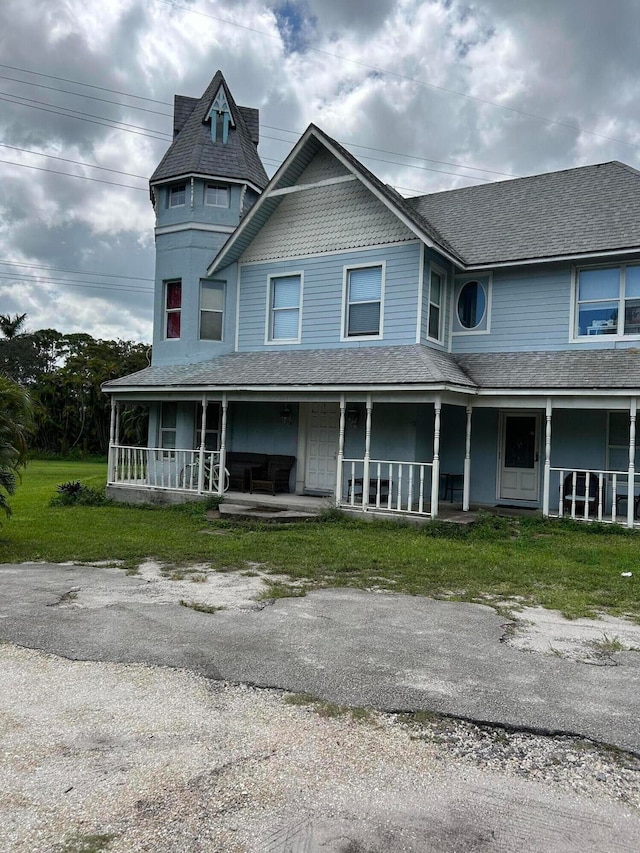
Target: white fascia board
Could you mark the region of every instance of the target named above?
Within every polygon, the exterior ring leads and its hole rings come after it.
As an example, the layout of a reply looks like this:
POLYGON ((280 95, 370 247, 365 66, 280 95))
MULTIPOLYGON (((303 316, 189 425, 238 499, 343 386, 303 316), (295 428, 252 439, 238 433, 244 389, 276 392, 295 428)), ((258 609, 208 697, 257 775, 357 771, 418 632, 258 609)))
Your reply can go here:
POLYGON ((134 394, 147 395, 167 394, 218 393, 244 393, 285 394, 342 393, 360 393, 393 392, 411 394, 419 393, 450 392, 455 394, 474 395, 478 392, 474 389, 449 383, 404 385, 398 384, 352 384, 346 385, 334 384, 318 385, 308 384, 284 385, 275 383, 271 385, 209 385, 205 384, 178 386, 130 386, 126 388, 103 388, 104 393, 130 397, 134 394))
POLYGON ((633 248, 604 250, 597 252, 548 256, 529 259, 525 259, 510 261, 500 261, 478 265, 458 265, 462 271, 471 273, 512 267, 536 265, 555 262, 571 262, 585 260, 590 260, 600 258, 606 259, 635 254, 640 254, 640 246, 633 248))
POLYGON ((175 225, 169 225, 156 227, 154 232, 156 236, 164 234, 193 230, 198 231, 210 232, 227 234, 231 234, 234 230, 233 226, 216 225, 194 222, 188 222, 175 225))
POLYGON ((217 182, 238 185, 246 185, 260 193, 264 192, 260 187, 245 179, 232 178, 221 175, 215 175, 200 173, 187 172, 187 173, 160 179, 150 182, 150 187, 153 188, 160 185, 174 183, 183 180, 185 181, 191 178, 196 178, 206 180, 212 182, 217 182))
POLYGON ((511 388, 507 389, 498 387, 478 389, 477 394, 478 398, 493 397, 507 398, 512 397, 563 397, 567 398, 608 397, 627 397, 640 395, 640 386, 636 388, 601 388, 597 387, 585 388, 511 388))

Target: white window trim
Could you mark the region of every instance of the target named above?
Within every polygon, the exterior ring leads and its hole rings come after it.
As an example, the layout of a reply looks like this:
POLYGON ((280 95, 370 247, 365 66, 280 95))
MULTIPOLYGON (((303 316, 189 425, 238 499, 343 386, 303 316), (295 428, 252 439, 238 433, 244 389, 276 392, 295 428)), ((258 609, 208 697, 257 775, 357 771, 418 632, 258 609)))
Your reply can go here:
POLYGON ((199 302, 198 325, 198 341, 206 343, 220 343, 224 341, 224 320, 226 311, 227 295, 227 285, 226 281, 215 279, 200 279, 199 302), (203 309, 202 304, 202 283, 218 283, 223 285, 223 306, 221 310, 213 309, 203 309), (203 312, 212 313, 219 313, 222 315, 221 330, 221 335, 220 339, 201 338, 201 324, 203 312))
POLYGON ((186 206, 187 188, 186 182, 182 183, 177 183, 172 185, 168 187, 167 205, 169 209, 186 206), (178 187, 184 187, 184 201, 176 204, 172 204, 172 190, 178 187))
POLYGON ((447 302, 448 276, 446 270, 436 263, 429 261, 429 270, 427 292, 427 307, 426 316, 425 339, 443 346, 445 345, 445 318, 447 302), (440 311, 438 337, 434 338, 429 335, 429 321, 431 304, 431 277, 433 271, 440 276, 442 281, 441 294, 441 298, 439 307, 440 311))
POLYGON ((452 325, 457 316, 457 298, 463 286, 469 281, 478 281, 485 288, 486 304, 486 329, 452 330, 452 336, 486 335, 491 333, 493 273, 488 274, 484 273, 477 275, 471 273, 465 277, 458 291, 458 284, 454 281, 453 291, 452 320, 452 325))
POLYGON ((618 263, 613 262, 591 265, 571 266, 571 295, 569 337, 569 343, 588 343, 601 342, 636 341, 640 340, 640 333, 630 334, 619 333, 606 335, 577 335, 578 316, 578 295, 579 273, 583 270, 606 269, 619 268, 621 272, 618 299, 618 324, 624 326, 625 289, 626 279, 626 267, 631 266, 639 266, 637 261, 626 261, 618 263))
POLYGON ((351 264, 343 267, 343 282, 340 342, 346 342, 376 340, 383 339, 384 331, 384 314, 386 279, 386 260, 380 260, 380 261, 357 264, 351 264), (381 268, 380 320, 379 327, 379 333, 371 335, 347 335, 348 299, 348 275, 351 270, 370 268, 381 268))
POLYGON ((423 312, 424 286, 424 279, 425 269, 428 265, 425 258, 426 252, 426 247, 421 247, 419 260, 418 283, 418 298, 417 311, 416 334, 416 344, 420 344, 422 341, 421 336, 423 312))
POLYGON ((175 342, 182 340, 182 335, 183 287, 182 289, 183 282, 181 278, 171 278, 163 281, 163 289, 162 293, 163 303, 163 340, 169 342, 175 342), (168 309, 167 304, 168 284, 177 283, 178 281, 181 286, 181 303, 180 308, 168 309), (177 337, 168 337, 167 333, 168 319, 169 313, 176 313, 180 314, 180 335, 177 337))
POLYGON ((304 271, 287 271, 268 275, 266 307, 265 330, 265 334, 264 341, 265 345, 274 346, 301 343, 302 325, 303 295, 304 285, 304 271), (271 322, 273 286, 273 281, 277 279, 284 278, 294 277, 298 276, 300 280, 300 285, 298 309, 298 333, 296 338, 284 339, 271 339, 271 322))
POLYGON ((205 206, 209 206, 221 209, 228 209, 230 205, 230 187, 220 182, 210 181, 206 181, 204 188, 204 202, 205 206), (218 189, 224 189, 226 192, 226 204, 220 204, 207 202, 207 188, 212 187, 218 189))

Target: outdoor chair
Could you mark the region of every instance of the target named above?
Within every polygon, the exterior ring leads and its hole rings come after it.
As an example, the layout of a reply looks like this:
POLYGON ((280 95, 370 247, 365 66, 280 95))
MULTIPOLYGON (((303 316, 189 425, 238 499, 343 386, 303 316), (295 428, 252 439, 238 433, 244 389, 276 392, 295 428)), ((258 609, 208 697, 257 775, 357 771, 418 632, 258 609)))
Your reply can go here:
POLYGON ((598 504, 598 477, 593 474, 589 475, 588 495, 586 486, 587 478, 587 472, 576 472, 575 477, 575 493, 574 490, 574 473, 572 472, 565 477, 563 487, 563 511, 571 515, 572 508, 575 504, 575 516, 584 516, 585 508, 585 504, 588 504, 587 514, 591 516, 597 514, 598 504))

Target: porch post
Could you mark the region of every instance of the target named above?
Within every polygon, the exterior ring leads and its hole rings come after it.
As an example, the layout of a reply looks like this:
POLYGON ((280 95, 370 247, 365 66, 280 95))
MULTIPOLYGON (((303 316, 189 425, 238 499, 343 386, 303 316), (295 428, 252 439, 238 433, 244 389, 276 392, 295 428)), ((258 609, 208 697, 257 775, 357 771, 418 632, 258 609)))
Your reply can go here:
POLYGON ((552 402, 551 398, 547 398, 545 414, 545 457, 543 479, 543 516, 548 518, 550 507, 550 468, 551 440, 552 402))
POLYGON ((204 470, 205 458, 206 424, 207 406, 207 398, 205 393, 203 393, 202 400, 201 434, 201 440, 199 450, 198 481, 198 493, 202 494, 204 490, 205 468, 204 470))
POLYGON ((463 482, 463 511, 469 511, 470 501, 470 483, 471 461, 471 437, 472 415, 472 405, 469 403, 466 408, 466 425, 465 452, 463 482))
POLYGON ((438 513, 439 488, 440 446, 441 412, 441 395, 436 395, 434 402, 434 434, 433 455, 432 472, 431 495, 431 514, 432 518, 437 517, 438 513))
POLYGON ((226 392, 222 396, 221 426, 220 441, 219 464, 219 474, 218 495, 222 496, 224 492, 226 464, 226 438, 227 426, 228 404, 228 400, 226 392))
POLYGON ((632 529, 634 524, 635 498, 635 458, 636 428, 637 398, 631 398, 630 405, 630 422, 629 445, 628 487, 627 506, 627 526, 632 529))
POLYGON ((343 467, 344 457, 345 421, 345 414, 346 406, 345 395, 341 393, 340 400, 339 439, 337 459, 336 484, 335 493, 335 506, 339 507, 341 503, 342 495, 343 467))
POLYGON ((110 419, 109 447, 108 454, 108 482, 115 482, 116 465, 117 457, 117 452, 114 446, 115 442, 116 405, 115 397, 111 396, 110 419))
POLYGON ((371 423, 372 417, 372 396, 368 393, 366 401, 366 419, 365 442, 365 448, 363 472, 363 481, 362 504, 363 512, 367 510, 369 499, 369 484, 370 462, 371 423))

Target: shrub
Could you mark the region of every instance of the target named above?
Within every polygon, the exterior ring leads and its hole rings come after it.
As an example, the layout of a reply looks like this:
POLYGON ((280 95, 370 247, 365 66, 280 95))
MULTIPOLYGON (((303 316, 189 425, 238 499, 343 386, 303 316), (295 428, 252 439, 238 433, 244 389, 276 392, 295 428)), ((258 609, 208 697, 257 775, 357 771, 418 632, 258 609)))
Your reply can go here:
POLYGON ((71 481, 61 484, 56 487, 57 494, 51 499, 50 504, 53 506, 69 506, 74 505, 95 506, 107 503, 106 495, 102 489, 94 488, 87 485, 79 481, 71 481))

